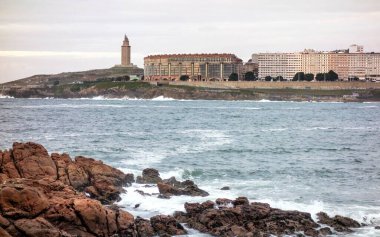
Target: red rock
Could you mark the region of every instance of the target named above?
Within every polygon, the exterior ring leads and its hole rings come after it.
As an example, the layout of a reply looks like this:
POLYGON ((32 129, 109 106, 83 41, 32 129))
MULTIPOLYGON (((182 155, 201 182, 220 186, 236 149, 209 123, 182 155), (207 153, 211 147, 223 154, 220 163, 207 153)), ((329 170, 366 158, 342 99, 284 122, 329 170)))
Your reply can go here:
POLYGON ((85 226, 89 232, 99 236, 108 236, 107 225, 107 214, 105 210, 99 202, 95 200, 85 199, 74 199, 74 206, 75 212, 79 215, 81 220, 83 221, 85 226))
POLYGON ((155 184, 159 182, 162 182, 162 178, 161 180, 160 175, 158 171, 158 170, 151 168, 146 168, 148 169, 144 169, 142 173, 142 176, 137 176, 136 181, 137 183, 144 184, 155 184))
POLYGON ((3 174, 8 176, 10 178, 19 178, 21 177, 15 165, 11 156, 11 152, 7 151, 3 151, 5 152, 2 152, 2 160, 1 169, 3 174))
POLYGON ((0 227, 0 236, 3 237, 12 237, 7 231, 0 227))
POLYGON ((75 163, 71 163, 67 165, 66 170, 68 177, 70 185, 72 185, 75 189, 80 190, 82 190, 90 184, 89 177, 85 170, 82 167, 75 163))
POLYGON ((177 196, 181 195, 196 196, 202 196, 202 197, 210 195, 205 191, 200 189, 194 184, 186 185, 183 186, 185 187, 177 187, 167 183, 159 182, 157 184, 160 194, 164 195, 165 196, 177 196))
POLYGON ((319 220, 318 222, 322 224, 324 224, 333 227, 336 231, 341 232, 351 232, 353 231, 349 228, 359 228, 360 226, 360 224, 356 221, 350 218, 337 215, 333 218, 330 218, 327 214, 323 212, 316 213, 319 220))
POLYGON ((7 219, 0 215, 0 227, 7 227, 11 224, 10 223, 7 219))
POLYGON ((58 175, 58 179, 62 181, 64 183, 68 185, 70 185, 70 183, 68 175, 66 171, 67 167, 72 161, 68 154, 63 154, 61 155, 56 153, 52 153, 51 156, 52 160, 55 162, 57 169, 58 175))
POLYGON ((153 227, 151 225, 149 220, 146 220, 142 218, 138 217, 137 217, 135 221, 136 229, 139 234, 139 237, 153 237, 155 234, 153 227))
POLYGON ((57 169, 55 164, 49 155, 44 147, 35 143, 30 142, 26 143, 14 143, 13 146, 12 154, 16 167, 20 174, 20 176, 24 178, 39 179, 47 177, 57 178, 57 169))
POLYGON ((48 208, 49 205, 46 196, 39 190, 35 188, 21 185, 14 185, 10 184, 4 185, 4 184, 0 186, 0 209, 4 216, 16 218, 23 217, 32 217, 36 216, 48 208))
MULTIPOLYGON (((26 236, 31 237, 42 237, 40 236, 49 237, 59 237, 64 236, 60 230, 56 228, 51 224, 43 218, 39 217, 38 217, 34 219, 20 219, 15 221, 14 224, 17 228, 23 232, 26 236)), ((68 236, 68 233, 64 235, 68 236)))
POLYGON ((134 217, 129 213, 125 211, 121 210, 119 210, 117 216, 117 221, 119 228, 120 233, 128 236, 132 236, 135 234, 134 217))
POLYGON ((170 216, 162 215, 158 215, 150 218, 151 224, 154 230, 157 234, 161 236, 166 235, 170 236, 177 235, 182 235, 187 234, 187 232, 183 227, 183 226, 176 221, 174 217, 170 216))

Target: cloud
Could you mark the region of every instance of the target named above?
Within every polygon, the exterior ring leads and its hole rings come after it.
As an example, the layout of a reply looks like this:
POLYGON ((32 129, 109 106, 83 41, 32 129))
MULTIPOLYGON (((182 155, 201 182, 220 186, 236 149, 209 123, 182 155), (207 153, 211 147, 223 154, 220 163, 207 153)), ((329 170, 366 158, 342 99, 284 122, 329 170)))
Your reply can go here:
MULTIPOLYGON (((199 53, 226 52, 233 53, 247 61, 252 53, 280 51, 289 52, 312 48, 323 50, 348 47, 351 43, 363 44, 368 51, 380 51, 380 23, 380 1, 376 0, 359 1, 355 0, 198 0, 116 0, 104 1, 82 0, 17 0, 0 0, 0 51, 28 51, 23 60, 34 57, 48 57, 77 58, 86 56, 86 65, 98 66, 102 57, 98 52, 108 53, 107 59, 115 58, 114 64, 119 63, 120 55, 118 55, 123 35, 127 32, 132 45, 132 58, 139 66, 143 66, 143 57, 150 54, 163 53, 199 53), (26 56, 40 51, 40 55, 26 56), (93 59, 93 64, 89 63, 93 59)), ((67 69, 67 65, 61 65, 62 69, 67 69)), ((17 79, 11 76, 7 78, 17 79)))
POLYGON ((70 52, 48 51, 0 51, 0 57, 60 57, 81 58, 114 58, 120 55, 120 53, 112 52, 70 52))

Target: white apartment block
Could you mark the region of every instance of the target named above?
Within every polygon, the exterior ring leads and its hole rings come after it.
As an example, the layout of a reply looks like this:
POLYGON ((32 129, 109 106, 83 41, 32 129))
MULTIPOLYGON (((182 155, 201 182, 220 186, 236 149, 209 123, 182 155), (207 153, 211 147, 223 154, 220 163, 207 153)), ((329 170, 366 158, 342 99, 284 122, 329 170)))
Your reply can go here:
MULTIPOLYGON (((274 77, 281 76, 285 79, 289 80, 292 79, 296 72, 301 71, 301 53, 262 53, 257 56, 258 60, 259 74, 259 78, 264 78, 268 76, 274 77)), ((251 60, 254 61, 254 59, 251 60)))
POLYGON ((376 80, 380 81, 380 53, 363 53, 363 46, 353 45, 347 50, 330 52, 317 52, 313 50, 305 50, 304 52, 296 53, 268 53, 252 54, 252 61, 257 60, 259 67, 259 78, 283 76, 284 79, 291 80, 297 72, 311 73, 315 75, 319 73, 326 73, 331 70, 335 71, 341 80, 348 80, 356 77, 360 80, 376 80))

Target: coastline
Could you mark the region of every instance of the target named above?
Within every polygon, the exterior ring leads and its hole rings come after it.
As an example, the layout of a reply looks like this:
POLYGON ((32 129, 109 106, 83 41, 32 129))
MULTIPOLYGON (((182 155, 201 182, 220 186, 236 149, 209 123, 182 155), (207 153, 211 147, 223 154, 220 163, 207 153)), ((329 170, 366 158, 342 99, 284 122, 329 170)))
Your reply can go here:
POLYGON ((367 86, 368 83, 363 83, 368 88, 357 86, 337 89, 337 86, 326 84, 326 87, 296 87, 289 84, 271 83, 272 88, 259 86, 251 82, 251 88, 247 87, 237 87, 232 86, 228 83, 217 83, 213 86, 202 84, 197 85, 193 83, 173 83, 157 84, 140 81, 136 82, 90 82, 82 84, 70 84, 48 87, 32 88, 34 87, 11 88, 1 91, 2 97, 27 98, 92 98, 101 96, 105 98, 116 98, 153 99, 159 97, 170 98, 178 100, 246 100, 258 101, 262 100, 277 101, 288 101, 343 102, 380 102, 380 90, 376 84, 370 83, 373 88, 367 86))
MULTIPOLYGON (((134 216, 116 203, 121 200, 121 195, 128 199, 131 194, 124 189, 136 183, 152 189, 153 193, 149 193, 139 190, 134 191, 143 198, 148 197, 164 201, 176 196, 195 196, 208 197, 209 193, 201 189, 191 180, 179 181, 174 177, 167 179, 161 178, 158 170, 150 168, 144 169, 141 176, 134 178, 134 174, 126 174, 119 170, 107 165, 100 161, 80 156, 71 159, 68 154, 49 153, 42 145, 33 142, 21 143, 15 142, 10 150, 0 151, 1 164, 0 175, 0 235, 5 236, 92 236, 173 236, 187 234, 190 228, 215 236, 282 236, 286 235, 309 236, 313 237, 352 233, 366 226, 348 217, 337 215, 330 217, 324 212, 317 213, 317 218, 313 219, 310 213, 299 211, 282 210, 277 208, 272 208, 268 203, 252 202, 245 197, 237 197, 233 199, 219 198, 214 201, 208 200, 202 203, 190 202, 183 203, 185 211, 176 211, 168 215, 159 214, 146 219, 134 216)), ((136 203, 133 209, 139 209, 140 204, 136 203)), ((221 189, 228 190, 228 186, 221 189)))

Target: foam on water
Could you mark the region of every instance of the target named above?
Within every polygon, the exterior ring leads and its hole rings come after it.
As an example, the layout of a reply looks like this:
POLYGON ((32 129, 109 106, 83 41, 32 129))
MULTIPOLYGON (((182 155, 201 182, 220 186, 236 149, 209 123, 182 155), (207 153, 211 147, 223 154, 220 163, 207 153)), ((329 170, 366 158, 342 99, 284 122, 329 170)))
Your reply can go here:
POLYGON ((4 95, 0 94, 0 99, 14 99, 14 97, 6 95, 4 95))

